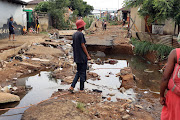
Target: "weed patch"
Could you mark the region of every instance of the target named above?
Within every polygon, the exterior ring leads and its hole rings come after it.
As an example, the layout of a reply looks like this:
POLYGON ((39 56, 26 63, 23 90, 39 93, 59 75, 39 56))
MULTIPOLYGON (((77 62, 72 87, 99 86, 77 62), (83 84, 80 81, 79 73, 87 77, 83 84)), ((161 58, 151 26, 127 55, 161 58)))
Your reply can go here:
POLYGON ((134 53, 137 55, 143 56, 150 52, 156 52, 157 54, 157 59, 160 61, 166 60, 168 57, 168 56, 170 53, 174 48, 172 47, 160 44, 154 44, 150 42, 144 41, 140 41, 136 39, 132 38, 131 41, 134 46, 135 46, 134 53))

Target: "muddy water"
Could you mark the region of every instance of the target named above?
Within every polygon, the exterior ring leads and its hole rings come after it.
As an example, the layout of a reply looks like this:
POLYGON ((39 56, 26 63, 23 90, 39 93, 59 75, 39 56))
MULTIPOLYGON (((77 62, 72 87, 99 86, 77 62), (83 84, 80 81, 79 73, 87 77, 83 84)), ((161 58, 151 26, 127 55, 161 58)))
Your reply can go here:
MULTIPOLYGON (((125 55, 116 54, 108 55, 106 53, 106 57, 98 57, 101 58, 103 60, 105 60, 109 58, 114 59, 121 60, 118 64, 119 67, 125 67, 127 66, 132 68, 133 73, 136 77, 140 79, 136 81, 138 88, 145 90, 149 90, 153 92, 157 92, 157 93, 159 92, 161 77, 162 79, 162 73, 161 73, 158 71, 162 68, 159 65, 150 63, 151 62, 147 61, 141 57, 137 56, 125 55), (150 69, 147 71, 153 71, 151 72, 145 72, 146 69, 150 69)), ((98 58, 97 56, 94 58, 98 58)))
MULTIPOLYGON (((30 86, 33 88, 23 97, 22 95, 22 98, 20 102, 9 105, 0 106, 1 108, 4 107, 20 107, 27 106, 32 104, 37 103, 50 97, 51 97, 52 93, 54 93, 60 87, 65 88, 67 87, 63 85, 63 86, 60 85, 61 81, 59 80, 52 79, 49 77, 50 73, 51 72, 42 72, 39 74, 34 76, 21 79, 18 81, 21 81, 22 85, 24 83, 25 86, 30 86)), ((27 109, 19 109, 17 110, 10 110, 4 113, 5 114, 0 113, 1 114, 3 114, 0 116, 0 120, 20 120, 22 116, 22 113, 27 109)))
MULTIPOLYGON (((118 63, 114 65, 106 64, 102 65, 92 64, 92 68, 95 70, 91 71, 97 73, 100 75, 101 80, 91 80, 93 79, 87 80, 89 82, 84 84, 88 91, 89 90, 95 89, 102 90, 102 96, 107 98, 107 97, 111 96, 109 94, 113 94, 114 95, 110 97, 112 101, 116 101, 117 98, 123 99, 123 98, 127 99, 128 98, 134 100, 136 95, 132 89, 127 90, 123 93, 122 93, 117 89, 121 86, 121 81, 116 75, 120 70, 119 68, 131 67, 133 71, 133 73, 142 81, 135 81, 137 82, 137 86, 142 89, 146 89, 143 91, 148 91, 150 90, 154 92, 159 92, 159 83, 162 75, 160 74, 158 70, 160 69, 159 66, 150 63, 146 61, 139 57, 134 56, 122 55, 106 55, 106 57, 93 57, 96 58, 100 58, 103 60, 105 60, 109 58, 118 60, 118 63), (145 68, 155 72, 149 73, 144 72, 145 68), (113 69, 117 67, 119 69, 113 69), (110 75, 107 78, 106 75, 110 75)), ((26 94, 24 94, 20 97, 22 98, 20 102, 4 105, 0 105, 0 108, 14 107, 18 107, 27 106, 31 104, 37 103, 50 97, 53 93, 59 89, 68 89, 70 85, 66 85, 62 84, 61 86, 61 80, 56 80, 51 78, 50 76, 51 72, 41 72, 41 73, 34 76, 24 78, 19 80, 22 83, 24 83, 24 86, 30 86, 33 88, 26 94)), ((20 109, 16 110, 12 110, 6 111, 3 113, 1 113, 0 120, 20 120, 22 116, 23 112, 27 109, 20 109)), ((75 90, 78 90, 79 86, 78 82, 75 90)))

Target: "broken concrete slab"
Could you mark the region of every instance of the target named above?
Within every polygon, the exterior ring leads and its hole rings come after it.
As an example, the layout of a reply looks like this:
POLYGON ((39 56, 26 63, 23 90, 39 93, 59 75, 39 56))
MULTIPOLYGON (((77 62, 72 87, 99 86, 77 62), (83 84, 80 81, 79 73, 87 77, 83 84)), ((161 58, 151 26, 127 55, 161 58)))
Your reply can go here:
POLYGON ((24 65, 28 67, 29 68, 40 68, 42 66, 35 65, 28 63, 24 62, 20 62, 17 64, 22 65, 24 65))
MULTIPOLYGON (((76 32, 78 31, 76 30, 59 30, 59 35, 62 36, 71 36, 76 32)), ((84 30, 83 33, 84 34, 85 34, 84 30)))
POLYGON ((85 44, 90 45, 95 45, 108 46, 112 46, 113 44, 113 39, 114 41, 113 37, 106 35, 104 36, 95 36, 87 37, 86 39, 87 43, 85 44))

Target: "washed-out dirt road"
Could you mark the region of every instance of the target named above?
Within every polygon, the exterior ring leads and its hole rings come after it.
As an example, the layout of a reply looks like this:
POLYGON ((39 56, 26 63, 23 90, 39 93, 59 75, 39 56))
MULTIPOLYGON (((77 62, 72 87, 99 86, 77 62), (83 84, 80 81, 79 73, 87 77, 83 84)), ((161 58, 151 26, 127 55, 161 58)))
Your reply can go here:
MULTIPOLYGON (((154 93, 144 94, 144 91, 139 90, 136 85, 136 80, 140 80, 134 77, 131 68, 127 67, 122 71, 117 74, 112 75, 113 76, 122 80, 122 85, 115 89, 118 93, 122 93, 131 88, 135 91, 136 99, 124 99, 118 98, 115 102, 110 99, 115 95, 111 94, 109 96, 111 97, 105 97, 100 93, 88 89, 85 93, 80 93, 77 91, 73 94, 69 94, 41 103, 26 110, 22 118, 24 120, 28 120, 32 119, 41 120, 51 119, 56 120, 63 119, 68 120, 72 119, 76 120, 93 119, 102 120, 106 119, 107 120, 115 119, 122 120, 120 119, 135 120, 144 120, 145 117, 148 120, 159 120, 161 106, 158 103, 158 99, 153 98, 154 93)), ((23 44, 25 40, 30 41, 29 46, 25 49, 19 55, 23 60, 22 62, 17 59, 11 59, 10 57, 3 61, 1 70, 0 71, 0 83, 2 87, 10 84, 14 81, 13 78, 18 78, 35 72, 44 70, 47 71, 52 71, 52 77, 54 77, 61 80, 61 84, 69 85, 72 81, 75 74, 75 66, 73 63, 71 40, 51 40, 45 35, 34 35, 30 36, 21 36, 17 37, 17 44, 23 44)), ((102 31, 101 27, 97 28, 94 34, 86 35, 87 42, 88 46, 88 50, 95 52, 99 51, 107 53, 115 53, 133 55, 133 47, 130 43, 129 39, 125 37, 128 31, 120 26, 108 26, 106 31, 102 31)), ((90 63, 90 69, 88 73, 88 79, 91 79, 95 81, 101 81, 101 79, 97 73, 92 73, 93 67, 91 67, 95 64, 108 64, 111 62, 109 61, 99 61, 92 55, 93 60, 90 63)), ((61 88, 51 96, 54 96, 67 93, 67 89, 60 90, 61 88)), ((110 79, 111 79, 111 74, 105 76, 110 79)), ((8 41, 3 39, 4 43, 8 41)), ((93 84, 92 87, 97 88, 93 84)), ((110 61, 113 62, 117 61, 110 61)))

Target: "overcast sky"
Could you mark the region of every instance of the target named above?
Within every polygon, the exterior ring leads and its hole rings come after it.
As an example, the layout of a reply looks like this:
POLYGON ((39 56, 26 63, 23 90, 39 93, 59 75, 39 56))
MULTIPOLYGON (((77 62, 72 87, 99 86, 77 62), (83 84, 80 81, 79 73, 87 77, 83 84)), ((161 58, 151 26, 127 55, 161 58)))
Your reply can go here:
MULTIPOLYGON (((118 1, 119 1, 119 8, 123 7, 122 6, 123 0, 84 0, 85 1, 87 1, 87 3, 95 7, 93 8, 95 9, 107 10, 105 9, 113 10, 117 10, 118 8, 118 1)), ((22 0, 28 2, 28 1, 32 1, 30 0, 22 0)))

